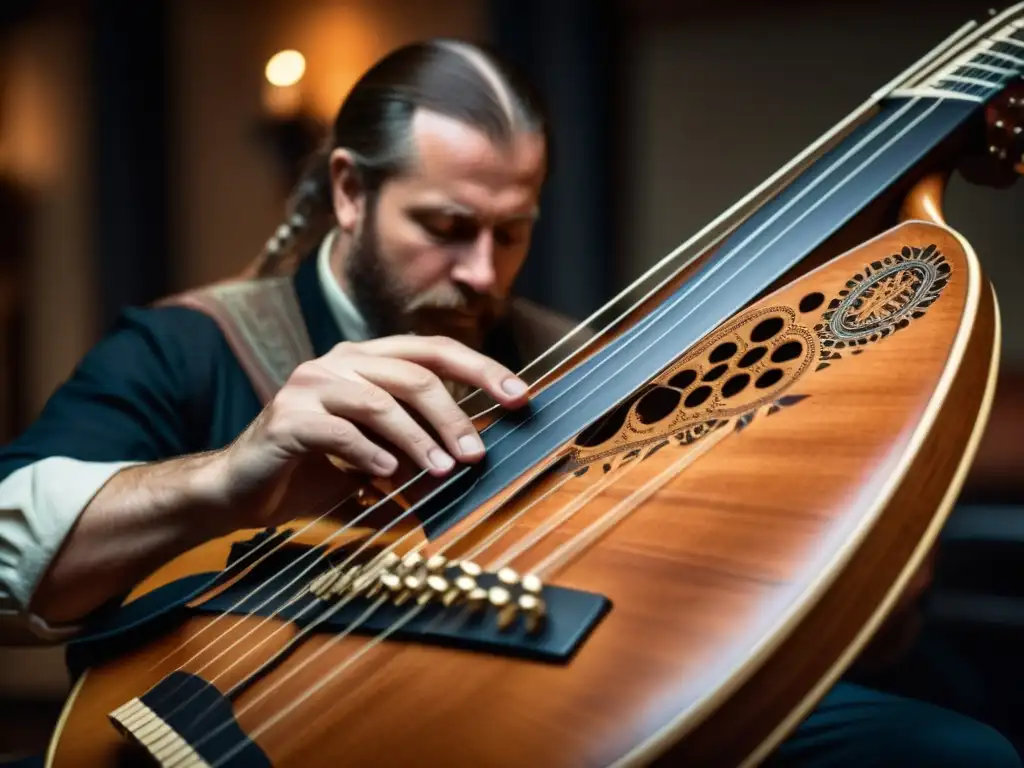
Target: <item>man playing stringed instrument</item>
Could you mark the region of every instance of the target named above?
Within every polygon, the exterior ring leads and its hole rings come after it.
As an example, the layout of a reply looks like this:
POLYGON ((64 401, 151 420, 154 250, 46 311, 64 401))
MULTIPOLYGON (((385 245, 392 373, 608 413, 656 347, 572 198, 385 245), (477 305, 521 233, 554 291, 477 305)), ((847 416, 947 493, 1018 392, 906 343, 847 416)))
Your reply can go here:
MULTIPOLYGON (((321 502, 326 488, 336 503, 347 494, 346 475, 322 457, 327 453, 373 476, 391 476, 402 454, 437 477, 483 456, 482 442, 458 400, 476 387, 506 407, 517 408, 527 401, 527 385, 514 372, 533 357, 527 342, 544 347, 572 327, 555 315, 510 300, 511 285, 525 260, 549 160, 546 127, 538 101, 496 58, 461 42, 438 41, 401 49, 380 62, 354 87, 339 111, 328 151, 317 155, 295 193, 286 219, 253 271, 255 281, 216 287, 122 314, 119 325, 89 353, 28 430, 0 453, 0 605, 11 628, 51 641, 73 637, 90 614, 123 595, 153 568, 196 545, 237 529, 276 525, 321 502)), ((841 682, 773 758, 783 765, 1022 765, 1013 747, 991 728, 954 712, 841 682)))

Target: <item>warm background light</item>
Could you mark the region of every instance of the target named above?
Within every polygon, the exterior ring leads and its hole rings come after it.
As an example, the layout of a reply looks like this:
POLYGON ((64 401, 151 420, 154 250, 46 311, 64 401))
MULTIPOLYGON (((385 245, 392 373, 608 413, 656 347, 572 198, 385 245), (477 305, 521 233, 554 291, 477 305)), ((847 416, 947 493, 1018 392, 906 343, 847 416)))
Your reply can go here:
POLYGON ((277 52, 266 63, 264 72, 266 81, 263 98, 264 107, 268 114, 283 118, 292 118, 302 109, 303 96, 299 84, 306 70, 306 59, 298 50, 288 49, 277 52))
POLYGON ((306 67, 305 59, 301 53, 295 50, 285 50, 279 52, 270 58, 265 67, 265 76, 272 85, 280 87, 288 87, 297 84, 304 74, 306 67))

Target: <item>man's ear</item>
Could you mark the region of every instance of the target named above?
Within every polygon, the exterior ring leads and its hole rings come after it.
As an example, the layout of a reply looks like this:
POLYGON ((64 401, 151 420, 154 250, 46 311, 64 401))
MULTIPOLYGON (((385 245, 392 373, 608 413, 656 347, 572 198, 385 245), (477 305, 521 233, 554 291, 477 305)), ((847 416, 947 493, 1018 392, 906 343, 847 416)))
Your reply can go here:
POLYGON ((349 234, 353 234, 364 212, 365 200, 365 189, 362 178, 353 156, 347 149, 337 148, 331 152, 329 162, 334 212, 340 228, 349 234))

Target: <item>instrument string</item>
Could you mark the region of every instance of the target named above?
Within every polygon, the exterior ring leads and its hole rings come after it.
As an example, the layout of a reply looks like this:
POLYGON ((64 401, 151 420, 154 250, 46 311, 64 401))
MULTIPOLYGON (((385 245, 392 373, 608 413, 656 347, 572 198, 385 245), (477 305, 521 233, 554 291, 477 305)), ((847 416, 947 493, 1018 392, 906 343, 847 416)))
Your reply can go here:
MULTIPOLYGON (((530 572, 541 578, 548 578, 568 564, 574 555, 584 551, 615 525, 625 519, 655 493, 713 448, 732 431, 723 428, 707 433, 679 458, 576 535, 530 568, 530 572)), ((545 533, 522 547, 516 547, 504 554, 488 567, 493 571, 507 566, 538 543, 545 533)))
MULTIPOLYGON (((639 457, 618 470, 607 473, 597 482, 589 486, 572 500, 553 513, 540 524, 525 535, 523 541, 526 549, 530 548, 530 541, 534 538, 538 541, 553 530, 564 524, 596 497, 642 464, 639 457)), ((476 558, 503 537, 493 535, 468 553, 465 559, 476 558)), ((486 567, 488 571, 495 572, 514 559, 514 555, 486 567)), ((515 552, 518 542, 509 550, 515 552)), ((512 526, 503 527, 506 532, 512 526)), ((461 535, 469 535, 468 530, 461 535)), ((523 510, 522 514, 530 510, 523 510)))
MULTIPOLYGON (((830 175, 880 133, 901 117, 921 99, 913 98, 897 110, 865 137, 798 193, 782 210, 777 212, 741 243, 733 248, 706 273, 697 278, 695 282, 706 280, 726 262, 734 257, 742 247, 778 218, 786 210, 815 188, 823 179, 830 175)), ((746 268, 756 258, 843 186, 936 109, 945 99, 936 99, 931 107, 915 118, 898 133, 895 137, 891 138, 831 189, 815 200, 815 202, 770 242, 764 246, 745 262, 741 268, 746 268)), ((661 309, 661 313, 656 309, 652 314, 662 314, 688 296, 689 291, 685 291, 661 309)), ((689 313, 675 323, 660 336, 659 340, 672 331, 695 310, 691 309, 689 313)), ((403 514, 410 514, 415 510, 416 504, 403 514)), ((717 287, 710 295, 721 289, 717 287)), ((708 301, 709 296, 701 301, 708 301)), ((592 371, 585 375, 591 375, 592 371)))
MULTIPOLYGON (((224 569, 223 575, 228 575, 237 565, 239 571, 258 566, 287 544, 328 516, 347 501, 354 497, 358 492, 354 492, 341 500, 331 504, 324 513, 307 523, 304 527, 288 536, 245 568, 241 567, 247 559, 275 540, 272 536, 262 542, 241 558, 224 569)), ((234 610, 257 593, 263 584, 242 597, 191 636, 193 640, 209 631, 223 619, 231 615, 234 610)), ((235 627, 230 627, 193 656, 181 664, 175 671, 179 671, 231 631, 235 627)), ((179 646, 151 666, 148 671, 152 671, 163 665, 183 647, 179 646)), ((294 566, 293 562, 281 570, 283 572, 294 566)), ((254 610, 264 607, 264 602, 254 610)), ((267 581, 264 585, 273 582, 267 581)))
MULTIPOLYGON (((340 664, 334 668, 287 705, 256 727, 250 735, 249 740, 254 740, 264 733, 272 726, 282 721, 285 717, 331 682, 342 672, 348 669, 358 660, 404 626, 426 608, 424 605, 416 605, 340 664)), ((347 636, 367 619, 370 613, 376 610, 388 598, 382 597, 357 620, 337 636, 337 640, 347 636)), ((222 766, 246 746, 247 741, 241 741, 215 762, 213 766, 222 766)), ((315 651, 301 666, 312 662, 335 644, 335 639, 315 651)), ((244 707, 242 713, 256 704, 255 700, 244 707)), ((173 768, 174 762, 166 767, 173 768)), ((288 677, 295 673, 289 672, 288 677)), ((187 752, 183 755, 187 758, 187 752)))

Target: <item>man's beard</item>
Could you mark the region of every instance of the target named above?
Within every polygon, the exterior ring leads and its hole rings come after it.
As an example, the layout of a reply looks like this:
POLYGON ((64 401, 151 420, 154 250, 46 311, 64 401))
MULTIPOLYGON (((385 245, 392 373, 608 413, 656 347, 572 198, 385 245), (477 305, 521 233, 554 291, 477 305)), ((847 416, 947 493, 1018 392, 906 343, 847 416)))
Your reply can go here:
MULTIPOLYGON (((489 295, 477 293, 467 286, 456 284, 444 284, 418 294, 411 294, 404 290, 398 276, 389 274, 380 257, 379 242, 376 226, 376 207, 373 200, 369 200, 363 226, 345 262, 346 283, 372 337, 379 337, 406 334, 450 337, 476 350, 482 350, 488 333, 505 311, 506 302, 489 295)), ((473 388, 457 382, 445 381, 445 386, 459 400, 472 392, 473 388)))

